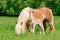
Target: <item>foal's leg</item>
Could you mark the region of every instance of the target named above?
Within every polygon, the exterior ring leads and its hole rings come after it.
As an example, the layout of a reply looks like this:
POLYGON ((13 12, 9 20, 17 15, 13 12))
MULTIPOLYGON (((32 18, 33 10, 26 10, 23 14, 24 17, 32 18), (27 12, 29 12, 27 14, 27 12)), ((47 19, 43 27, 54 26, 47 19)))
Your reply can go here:
POLYGON ((32 24, 31 27, 31 31, 34 35, 35 29, 35 24, 32 24))
MULTIPOLYGON (((41 22, 39 25, 43 32, 44 35, 45 33, 43 23, 41 22)), ((41 35, 41 32, 40 33, 41 35)))
POLYGON ((50 27, 50 32, 53 32, 54 30, 54 26, 53 21, 49 21, 51 22, 48 22, 50 27))

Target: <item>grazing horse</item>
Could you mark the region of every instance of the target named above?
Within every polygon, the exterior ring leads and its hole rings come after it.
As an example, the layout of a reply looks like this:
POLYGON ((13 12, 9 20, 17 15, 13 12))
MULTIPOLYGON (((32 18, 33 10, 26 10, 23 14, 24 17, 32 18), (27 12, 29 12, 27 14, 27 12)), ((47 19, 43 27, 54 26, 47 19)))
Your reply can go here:
MULTIPOLYGON (((53 17, 52 11, 48 8, 43 8, 33 9, 29 7, 27 7, 23 9, 20 14, 18 18, 17 23, 15 29, 15 31, 17 35, 22 34, 24 34, 25 33, 26 25, 29 33, 32 32, 34 33, 35 29, 35 25, 36 27, 37 23, 42 30, 44 34, 46 30, 46 23, 47 21, 50 27, 50 32, 52 32, 54 30, 53 17)), ((40 31, 40 33, 41 33, 41 32, 40 31)))
POLYGON ((15 29, 15 31, 17 35, 22 34, 24 34, 25 33, 26 25, 27 24, 28 31, 30 32, 30 23, 29 22, 31 13, 29 12, 31 12, 31 8, 29 7, 27 7, 23 9, 20 14, 18 18, 17 23, 15 29))
POLYGON ((33 9, 31 15, 31 24, 32 24, 31 28, 31 32, 35 33, 34 32, 35 30, 35 26, 38 24, 40 28, 41 28, 43 32, 40 32, 41 35, 41 33, 45 34, 46 28, 46 23, 47 21, 50 27, 50 32, 53 32, 54 29, 53 18, 52 10, 48 8, 42 7, 44 8, 33 9))

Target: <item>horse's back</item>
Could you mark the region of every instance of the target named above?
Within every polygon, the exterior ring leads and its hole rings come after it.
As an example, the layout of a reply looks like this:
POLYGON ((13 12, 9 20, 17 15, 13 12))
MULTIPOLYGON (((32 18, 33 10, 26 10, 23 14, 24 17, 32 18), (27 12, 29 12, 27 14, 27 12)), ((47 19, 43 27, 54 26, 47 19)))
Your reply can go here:
POLYGON ((41 13, 38 9, 34 9, 33 11, 33 15, 35 19, 41 19, 42 17, 42 11, 41 13))
POLYGON ((48 8, 39 8, 40 11, 44 13, 43 14, 47 21, 51 21, 51 20, 53 17, 52 10, 48 8))

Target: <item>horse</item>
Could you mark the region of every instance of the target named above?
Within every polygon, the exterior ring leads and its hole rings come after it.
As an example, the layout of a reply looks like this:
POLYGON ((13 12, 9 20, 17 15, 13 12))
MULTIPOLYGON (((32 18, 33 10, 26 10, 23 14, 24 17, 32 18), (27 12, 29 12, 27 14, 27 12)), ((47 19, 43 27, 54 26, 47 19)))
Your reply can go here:
POLYGON ((31 9, 33 8, 27 7, 23 9, 21 10, 23 11, 21 11, 16 24, 15 31, 17 35, 22 34, 23 34, 25 33, 26 25, 29 33, 30 31, 30 25, 31 27, 30 22, 30 20, 31 16, 30 18, 31 13, 31 9))
POLYGON ((39 28, 41 28, 43 32, 40 32, 41 35, 41 33, 45 34, 46 28, 46 21, 48 23, 50 28, 50 32, 53 32, 54 31, 54 27, 53 18, 53 14, 51 9, 44 7, 41 8, 33 9, 31 15, 31 25, 32 23, 31 28, 31 32, 35 33, 34 32, 35 30, 35 26, 38 25, 39 25, 39 28))
MULTIPOLYGON (((21 11, 19 16, 17 22, 15 29, 16 34, 19 35, 20 34, 24 34, 25 33, 26 25, 29 33, 31 32, 34 33, 35 29, 35 25, 36 27, 37 23, 42 30, 44 34, 46 30, 46 23, 47 21, 50 27, 50 32, 53 32, 54 30, 53 18, 53 14, 51 9, 43 7, 44 8, 31 9, 33 8, 27 7, 23 9, 21 10, 23 11, 21 11)), ((40 31, 40 33, 41 33, 41 32, 40 31)))

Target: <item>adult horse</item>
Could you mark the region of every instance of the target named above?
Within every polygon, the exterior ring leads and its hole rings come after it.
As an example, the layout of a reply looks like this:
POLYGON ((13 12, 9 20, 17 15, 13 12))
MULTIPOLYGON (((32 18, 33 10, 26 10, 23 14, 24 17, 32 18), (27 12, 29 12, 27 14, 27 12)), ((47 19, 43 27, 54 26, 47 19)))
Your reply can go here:
MULTIPOLYGON (((51 9, 44 7, 43 8, 33 9, 31 15, 31 21, 32 19, 31 23, 33 24, 31 30, 34 34, 35 29, 35 25, 37 25, 37 23, 42 30, 44 34, 46 30, 46 22, 48 22, 50 28, 50 32, 53 32, 54 28, 53 19, 53 14, 51 9)), ((41 32, 40 31, 40 33, 41 33, 41 32)))
POLYGON ((15 31, 17 35, 22 34, 26 33, 25 32, 26 26, 27 23, 27 28, 30 33, 30 24, 29 20, 30 22, 30 17, 31 13, 29 12, 31 12, 31 8, 29 7, 25 7, 27 8, 22 9, 22 11, 21 11, 19 16, 17 22, 15 29, 15 31))

